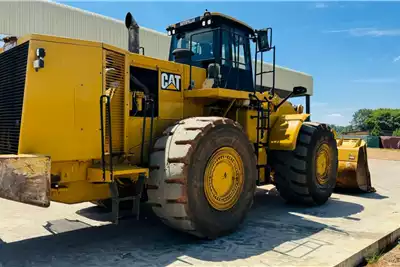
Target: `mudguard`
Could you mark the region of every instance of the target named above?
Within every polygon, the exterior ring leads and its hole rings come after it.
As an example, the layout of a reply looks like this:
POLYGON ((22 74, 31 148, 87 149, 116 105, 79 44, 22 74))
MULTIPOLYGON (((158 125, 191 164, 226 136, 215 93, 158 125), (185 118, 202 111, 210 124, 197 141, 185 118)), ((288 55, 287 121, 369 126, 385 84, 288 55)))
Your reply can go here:
POLYGON ((50 157, 35 155, 0 155, 0 197, 3 198, 19 202, 44 207, 50 207, 50 176, 51 162, 50 157))
POLYGON ((270 144, 270 149, 275 150, 293 150, 296 148, 297 138, 301 127, 303 123, 309 116, 309 114, 290 114, 286 115, 280 115, 274 124, 271 129, 270 144))

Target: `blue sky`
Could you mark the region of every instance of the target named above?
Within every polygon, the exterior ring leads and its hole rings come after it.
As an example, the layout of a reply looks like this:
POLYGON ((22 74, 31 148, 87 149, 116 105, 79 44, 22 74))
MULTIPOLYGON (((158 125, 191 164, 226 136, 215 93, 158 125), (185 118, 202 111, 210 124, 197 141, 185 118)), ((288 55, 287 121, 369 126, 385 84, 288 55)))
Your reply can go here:
POLYGON ((400 108, 400 2, 296 2, 209 2, 198 2, 192 1, 170 2, 164 1, 148 2, 71 2, 63 1, 62 3, 122 20, 129 10, 141 26, 164 32, 167 25, 202 14, 205 9, 225 13, 241 20, 256 28, 272 26, 274 30, 274 43, 277 48, 277 65, 286 67, 311 74, 314 78, 314 95, 312 99, 312 120, 345 125, 350 121, 355 110, 362 108, 400 108))

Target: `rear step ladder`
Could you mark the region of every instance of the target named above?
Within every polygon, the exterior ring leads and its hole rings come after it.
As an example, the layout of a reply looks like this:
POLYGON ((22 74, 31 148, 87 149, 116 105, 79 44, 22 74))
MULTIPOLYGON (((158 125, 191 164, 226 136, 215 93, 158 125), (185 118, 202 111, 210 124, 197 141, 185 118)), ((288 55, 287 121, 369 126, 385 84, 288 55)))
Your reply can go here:
MULTIPOLYGON (((112 181, 109 183, 112 200, 112 212, 115 219, 114 223, 118 224, 120 218, 119 213, 119 205, 121 201, 133 200, 132 214, 136 214, 136 219, 139 219, 140 211, 140 202, 145 179, 148 175, 148 169, 140 168, 132 168, 132 166, 126 166, 122 171, 126 175, 139 173, 134 192, 132 196, 124 197, 120 197, 117 183, 114 177, 114 171, 116 166, 114 166, 112 158, 113 154, 112 148, 111 107, 111 98, 107 95, 102 95, 100 98, 100 109, 101 131, 101 141, 102 157, 101 162, 103 182, 108 181, 112 181), (105 152, 105 134, 104 115, 106 116, 108 140, 108 153, 105 152), (109 159, 108 166, 106 165, 106 158, 107 154, 109 159), (105 102, 106 109, 104 114, 104 104, 105 102)), ((95 172, 97 168, 91 168, 90 172, 95 172)), ((116 170, 117 177, 121 171, 122 170, 116 170)))
MULTIPOLYGON (((258 46, 257 40, 255 37, 256 48, 254 64, 255 68, 254 75, 254 92, 249 95, 250 100, 256 100, 256 104, 257 116, 251 116, 251 119, 257 119, 257 136, 256 143, 254 143, 256 156, 257 156, 257 167, 258 173, 257 186, 261 185, 259 178, 260 176, 260 170, 264 168, 264 179, 265 183, 269 183, 270 179, 271 169, 270 164, 268 164, 268 158, 270 154, 270 136, 271 132, 270 130, 271 100, 275 93, 275 50, 275 46, 271 46, 269 50, 260 50, 258 46), (265 99, 259 99, 256 94, 257 92, 257 77, 260 76, 260 92, 263 92, 263 74, 272 74, 272 85, 269 90, 271 99, 263 98, 265 99), (272 58, 273 62, 272 66, 272 70, 264 71, 263 68, 263 58, 264 52, 267 52, 271 50, 273 51, 272 58), (265 148, 266 152, 267 164, 259 164, 259 148, 265 148), (261 57, 260 71, 257 73, 257 69, 258 53, 261 57), (262 106, 267 102, 267 107, 266 109, 262 106), (265 135, 267 141, 263 142, 265 135)), ((272 28, 268 28, 267 31, 270 31, 270 37, 269 44, 272 45, 272 28)))
POLYGON ((267 100, 258 99, 255 94, 250 96, 257 101, 257 115, 251 117, 251 119, 257 119, 257 125, 256 130, 257 134, 256 143, 254 143, 255 151, 257 159, 257 167, 258 173, 257 186, 261 185, 259 177, 260 177, 260 170, 264 168, 264 179, 265 183, 269 183, 270 179, 271 168, 268 162, 268 158, 270 150, 270 107, 270 102, 267 100), (267 164, 259 164, 259 148, 264 148, 266 152, 267 160, 267 164), (267 103, 267 109, 263 109, 263 103, 267 103), (266 136, 266 142, 264 140, 266 136))

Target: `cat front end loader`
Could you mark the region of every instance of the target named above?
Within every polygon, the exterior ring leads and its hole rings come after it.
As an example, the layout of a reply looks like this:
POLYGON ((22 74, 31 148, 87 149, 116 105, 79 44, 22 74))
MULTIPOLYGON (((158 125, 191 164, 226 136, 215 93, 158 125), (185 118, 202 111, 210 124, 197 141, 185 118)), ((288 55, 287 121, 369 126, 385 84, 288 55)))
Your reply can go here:
POLYGON ((167 27, 171 37, 170 57, 168 61, 153 58, 139 53, 138 25, 129 12, 125 21, 129 34, 129 52, 103 43, 35 34, 19 38, 16 46, 0 54, 0 197, 44 207, 48 207, 52 201, 70 204, 84 202, 94 202, 111 207, 117 223, 120 204, 128 202, 138 217, 140 202, 147 202, 164 223, 172 227, 200 237, 214 238, 233 231, 241 224, 252 205, 256 187, 274 183, 284 199, 293 202, 321 205, 327 201, 340 180, 342 170, 353 170, 352 185, 358 188, 357 166, 368 159, 360 156, 361 143, 347 146, 338 142, 333 131, 326 124, 307 121, 310 115, 303 112, 303 106, 295 106, 287 101, 290 97, 305 95, 312 87, 311 78, 294 78, 290 71, 279 69, 275 65, 275 48, 272 44, 272 32, 270 28, 256 31, 249 26, 226 15, 207 11, 201 16, 167 27), (267 51, 273 51, 273 63, 268 70, 258 59, 267 51), (256 54, 252 63, 250 45, 255 45, 256 54), (289 87, 291 93, 277 95, 289 87))

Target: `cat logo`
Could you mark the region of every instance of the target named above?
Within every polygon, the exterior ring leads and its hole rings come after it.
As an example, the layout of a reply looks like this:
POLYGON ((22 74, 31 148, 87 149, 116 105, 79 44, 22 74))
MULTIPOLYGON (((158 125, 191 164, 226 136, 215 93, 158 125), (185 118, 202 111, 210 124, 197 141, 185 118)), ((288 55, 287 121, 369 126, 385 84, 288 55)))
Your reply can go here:
POLYGON ((180 91, 181 89, 181 76, 177 74, 161 72, 161 89, 165 90, 180 91))

